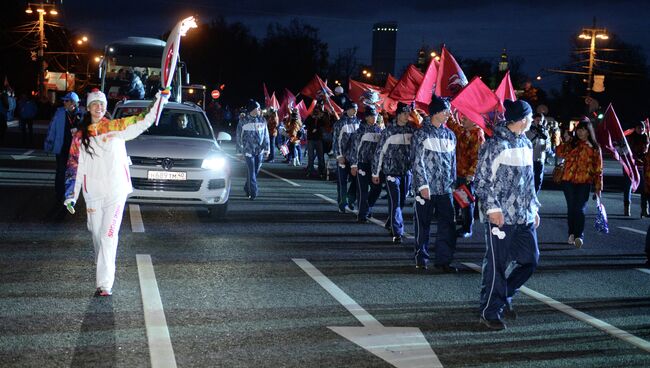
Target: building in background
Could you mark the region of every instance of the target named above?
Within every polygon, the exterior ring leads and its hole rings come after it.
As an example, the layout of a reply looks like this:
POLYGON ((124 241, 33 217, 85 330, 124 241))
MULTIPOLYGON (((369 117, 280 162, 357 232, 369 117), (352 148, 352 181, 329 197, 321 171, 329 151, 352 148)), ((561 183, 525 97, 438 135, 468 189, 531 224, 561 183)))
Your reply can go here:
POLYGON ((373 25, 372 54, 372 67, 375 77, 375 81, 384 81, 389 74, 394 74, 396 55, 396 40, 398 28, 397 26, 397 22, 382 22, 373 25))

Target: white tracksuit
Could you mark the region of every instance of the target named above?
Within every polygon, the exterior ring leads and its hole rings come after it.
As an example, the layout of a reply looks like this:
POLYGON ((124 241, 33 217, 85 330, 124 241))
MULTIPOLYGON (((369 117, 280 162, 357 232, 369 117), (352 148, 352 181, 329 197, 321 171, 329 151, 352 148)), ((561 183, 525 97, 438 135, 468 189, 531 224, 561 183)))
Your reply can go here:
POLYGON ((132 188, 129 169, 129 159, 126 152, 125 142, 138 136, 153 124, 158 106, 166 102, 167 97, 161 97, 154 102, 148 113, 121 119, 111 120, 105 118, 89 127, 90 137, 90 154, 81 143, 80 131, 73 139, 66 175, 66 198, 76 200, 82 190, 87 210, 87 225, 92 234, 96 265, 96 287, 109 291, 113 286, 115 274, 115 264, 118 241, 118 236, 127 195, 132 192, 132 188))

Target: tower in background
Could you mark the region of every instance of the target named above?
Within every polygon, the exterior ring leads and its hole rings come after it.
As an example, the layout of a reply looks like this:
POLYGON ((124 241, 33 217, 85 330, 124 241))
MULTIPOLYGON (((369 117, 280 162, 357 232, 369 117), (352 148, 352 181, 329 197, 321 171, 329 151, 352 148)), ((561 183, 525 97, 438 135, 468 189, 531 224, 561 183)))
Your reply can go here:
POLYGON ((372 67, 376 77, 375 81, 384 81, 387 77, 389 73, 393 74, 395 69, 396 51, 397 22, 382 22, 373 25, 372 54, 372 67))

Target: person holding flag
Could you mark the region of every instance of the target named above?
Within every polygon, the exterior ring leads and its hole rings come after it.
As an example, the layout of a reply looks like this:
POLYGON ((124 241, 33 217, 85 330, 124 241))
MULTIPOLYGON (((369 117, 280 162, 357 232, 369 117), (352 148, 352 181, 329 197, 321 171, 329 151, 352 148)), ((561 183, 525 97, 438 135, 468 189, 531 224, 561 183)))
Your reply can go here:
POLYGON ((156 99, 142 114, 111 121, 106 114, 107 101, 105 94, 95 88, 86 98, 88 113, 82 119, 71 143, 66 173, 66 188, 64 205, 70 213, 75 214, 74 207, 79 195, 83 191, 88 221, 88 228, 91 232, 95 252, 96 274, 96 291, 98 296, 111 296, 115 276, 115 264, 118 241, 118 236, 127 195, 133 191, 129 170, 129 159, 126 152, 125 141, 135 139, 157 121, 157 113, 166 103, 170 95, 169 89, 157 93, 156 99))
POLYGON ((382 131, 378 145, 372 163, 372 182, 376 185, 381 184, 380 175, 385 176, 389 206, 389 218, 385 226, 391 233, 393 243, 401 244, 404 231, 402 211, 405 203, 407 193, 411 186, 412 175, 411 170, 411 140, 415 129, 409 123, 409 117, 413 109, 412 105, 398 102, 395 121, 382 131))
POLYGON ((368 223, 370 217, 372 217, 372 209, 381 192, 381 185, 373 183, 371 179, 371 167, 374 154, 376 151, 382 129, 377 124, 378 113, 373 106, 365 106, 365 119, 360 125, 353 137, 352 153, 350 162, 351 166, 351 175, 356 177, 356 181, 358 186, 359 200, 359 206, 357 222, 362 223, 368 223))
POLYGON ((416 193, 414 206, 415 214, 415 263, 417 269, 426 269, 430 258, 428 249, 432 216, 435 209, 438 219, 435 249, 435 256, 434 267, 446 273, 454 273, 458 271, 451 264, 456 245, 456 234, 452 193, 456 179, 456 138, 453 132, 444 125, 450 116, 450 106, 448 101, 433 95, 429 108, 429 116, 424 121, 420 129, 414 131, 411 147, 411 160, 413 168, 413 185, 416 193))
POLYGON ((582 248, 584 241, 585 210, 592 184, 594 185, 595 196, 600 197, 603 184, 603 165, 601 149, 597 142, 591 121, 585 116, 578 124, 574 130, 576 135, 568 142, 564 142, 557 148, 556 155, 565 160, 564 169, 562 177, 562 186, 567 205, 568 243, 578 248, 582 248))
MULTIPOLYGON (((645 155, 648 151, 649 141, 648 135, 645 129, 645 121, 638 121, 635 125, 633 131, 626 138, 629 147, 636 166, 640 174, 644 172, 645 155)), ((624 216, 631 216, 630 206, 632 194, 631 184, 632 184, 630 179, 623 170, 624 188, 624 216)), ((643 189, 645 181, 644 175, 640 175, 639 185, 641 200, 641 209, 640 216, 641 218, 650 216, 648 210, 648 199, 643 189)))
POLYGON ((352 210, 356 201, 356 186, 350 174, 351 167, 350 164, 353 153, 352 148, 352 136, 359 127, 360 121, 356 116, 358 108, 357 104, 349 100, 344 108, 346 114, 338 120, 334 125, 333 148, 334 154, 338 162, 337 169, 337 183, 338 193, 337 200, 340 213, 345 213, 346 208, 352 210))
POLYGON ((246 104, 246 113, 240 119, 238 124, 236 133, 237 139, 237 151, 244 156, 247 168, 247 178, 244 186, 244 190, 249 200, 254 200, 258 194, 257 176, 261 168, 263 156, 268 157, 270 150, 270 144, 268 127, 266 122, 262 116, 259 103, 252 99, 246 104))
MULTIPOLYGON (((451 115, 447 122, 447 127, 455 134, 457 142, 456 151, 456 174, 457 178, 456 183, 456 187, 466 186, 469 192, 474 195, 474 181, 480 148, 485 141, 485 135, 483 130, 475 123, 463 114, 459 113, 460 123, 451 115)), ((471 237, 474 218, 474 202, 470 201, 466 207, 461 209, 462 226, 457 233, 458 237, 466 238, 471 237)))
POLYGON ((486 219, 486 250, 483 262, 480 298, 480 325, 491 330, 502 330, 506 328, 503 318, 515 319, 517 315, 513 307, 512 300, 519 288, 530 278, 537 266, 539 257, 536 230, 540 222, 538 212, 539 204, 534 186, 532 143, 525 135, 532 122, 532 109, 528 103, 522 100, 513 101, 505 100, 505 124, 500 124, 494 127, 493 136, 481 147, 476 176, 476 191, 481 208, 482 218, 486 219))

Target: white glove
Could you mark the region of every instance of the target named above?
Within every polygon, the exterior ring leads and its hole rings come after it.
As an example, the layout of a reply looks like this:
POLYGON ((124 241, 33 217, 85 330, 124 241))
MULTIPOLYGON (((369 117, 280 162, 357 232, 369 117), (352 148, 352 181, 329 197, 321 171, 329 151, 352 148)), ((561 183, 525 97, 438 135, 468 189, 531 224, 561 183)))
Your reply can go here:
POLYGON ((72 214, 75 214, 75 208, 74 210, 75 202, 73 199, 67 199, 64 201, 64 205, 68 211, 69 212, 72 214))

